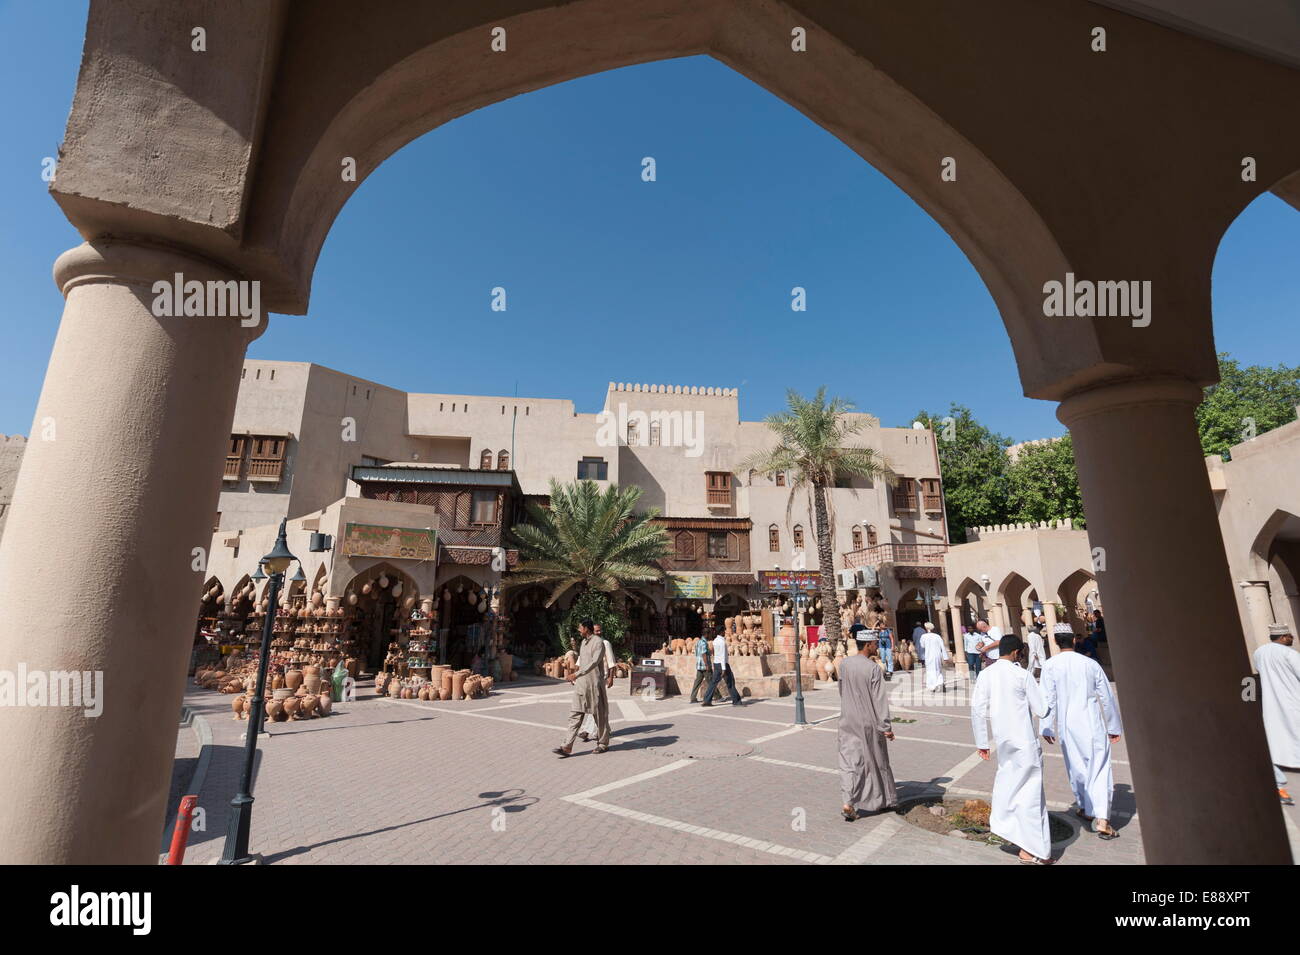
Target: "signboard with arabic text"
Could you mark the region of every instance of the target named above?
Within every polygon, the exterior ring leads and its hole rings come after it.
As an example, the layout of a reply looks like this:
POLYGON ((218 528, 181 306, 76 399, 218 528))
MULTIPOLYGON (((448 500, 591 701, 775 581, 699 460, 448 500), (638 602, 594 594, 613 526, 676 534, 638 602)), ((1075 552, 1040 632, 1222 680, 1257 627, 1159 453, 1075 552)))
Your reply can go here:
POLYGON ((347 523, 345 527, 340 553, 347 557, 378 557, 423 560, 433 560, 436 556, 436 531, 429 528, 407 528, 367 524, 347 523))
POLYGON ((678 599, 713 600, 713 584, 712 573, 688 573, 674 572, 666 575, 664 579, 665 594, 668 598, 678 599))

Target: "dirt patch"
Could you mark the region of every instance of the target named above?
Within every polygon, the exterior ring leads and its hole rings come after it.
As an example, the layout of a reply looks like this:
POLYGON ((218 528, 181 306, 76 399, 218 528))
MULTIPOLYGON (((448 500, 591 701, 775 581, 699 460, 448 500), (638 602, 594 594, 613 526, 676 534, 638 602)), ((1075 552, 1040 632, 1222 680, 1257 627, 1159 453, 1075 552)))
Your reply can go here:
MULTIPOLYGON (((904 808, 900 815, 905 821, 926 831, 994 846, 1003 846, 1008 843, 988 830, 989 808, 987 801, 951 798, 924 800, 904 808), (944 812, 938 814, 931 810, 940 806, 944 812)), ((1074 833, 1069 824, 1048 813, 1050 837, 1053 843, 1064 841, 1074 833)))

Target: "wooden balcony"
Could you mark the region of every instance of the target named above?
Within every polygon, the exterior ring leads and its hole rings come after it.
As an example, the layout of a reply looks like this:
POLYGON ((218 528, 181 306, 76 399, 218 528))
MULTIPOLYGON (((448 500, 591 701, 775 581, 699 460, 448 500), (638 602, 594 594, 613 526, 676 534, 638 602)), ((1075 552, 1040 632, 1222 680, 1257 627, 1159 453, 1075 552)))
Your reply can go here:
POLYGON ((845 567, 877 566, 883 564, 889 564, 909 566, 943 565, 949 544, 912 544, 891 543, 877 545, 844 553, 845 567))
POLYGON ((279 482, 282 477, 284 463, 283 459, 262 458, 252 457, 249 461, 247 478, 251 481, 264 482, 279 482))
POLYGON ((730 488, 709 488, 707 491, 707 506, 711 508, 728 508, 732 506, 732 492, 730 488))
POLYGON ((941 494, 935 493, 927 493, 923 495, 924 510, 929 511, 941 511, 943 507, 941 494))
POLYGON ((241 475, 243 456, 242 455, 228 455, 225 460, 225 464, 223 476, 223 480, 232 481, 238 481, 241 475))

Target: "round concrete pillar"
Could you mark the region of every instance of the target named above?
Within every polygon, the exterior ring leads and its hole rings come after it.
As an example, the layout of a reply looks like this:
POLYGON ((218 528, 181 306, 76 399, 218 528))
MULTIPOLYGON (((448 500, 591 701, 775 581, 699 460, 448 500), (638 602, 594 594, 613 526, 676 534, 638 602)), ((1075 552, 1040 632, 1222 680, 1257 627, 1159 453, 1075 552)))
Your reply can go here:
POLYGON ((1057 416, 1072 432, 1091 545, 1105 554, 1100 584, 1105 591, 1112 657, 1119 689, 1147 862, 1153 864, 1283 864, 1291 861, 1257 703, 1243 703, 1241 679, 1250 672, 1228 566, 1194 420, 1202 389, 1183 379, 1154 379, 1114 384, 1072 395, 1062 403, 1057 416), (1233 825, 1223 825, 1225 807, 1231 807, 1233 825))
POLYGON ((1252 650, 1269 643, 1268 628, 1273 622, 1273 617, 1268 582, 1243 580, 1237 583, 1241 589, 1246 611, 1246 617, 1249 624, 1249 632, 1245 635, 1252 650))
POLYGON ((0 707, 0 803, 0 863, 156 864, 198 598, 245 348, 265 324, 242 328, 238 318, 155 317, 154 281, 235 279, 209 262, 139 244, 95 243, 69 250, 54 265, 66 301, 0 550, 0 671, 102 673, 102 713, 92 717, 81 706, 0 707))

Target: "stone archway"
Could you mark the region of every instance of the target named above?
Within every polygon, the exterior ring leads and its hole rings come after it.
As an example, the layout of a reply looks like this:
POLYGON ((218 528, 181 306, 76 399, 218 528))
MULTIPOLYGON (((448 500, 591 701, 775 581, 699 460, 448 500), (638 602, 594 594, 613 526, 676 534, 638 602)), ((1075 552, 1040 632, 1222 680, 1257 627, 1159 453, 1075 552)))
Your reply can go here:
POLYGON ((1229 658, 1244 664, 1241 630, 1192 415, 1202 386, 1216 380, 1209 293, 1212 252, 1234 216, 1268 186, 1224 173, 1247 154, 1286 175, 1300 168, 1300 127, 1279 120, 1300 96, 1300 76, 1257 58, 1083 1, 951 6, 937 31, 929 4, 857 6, 826 0, 587 0, 395 5, 365 19, 349 0, 211 7, 206 29, 225 40, 223 60, 178 55, 161 37, 189 35, 191 13, 161 0, 92 4, 81 74, 52 194, 88 243, 59 257, 55 277, 67 301, 36 416, 59 421, 60 441, 28 444, 0 551, 0 666, 101 669, 133 708, 107 709, 92 731, 68 712, 7 712, 0 761, 78 766, 63 778, 64 805, 51 807, 40 779, 17 773, 3 781, 0 850, 7 862, 150 862, 165 809, 170 721, 180 702, 185 657, 194 582, 189 551, 208 540, 244 349, 266 322, 155 316, 151 291, 156 281, 258 282, 264 310, 304 313, 320 243, 358 181, 407 141, 465 112, 554 82, 647 60, 706 52, 783 98, 884 172, 947 229, 986 282, 1008 332, 1027 396, 1063 401, 1058 416, 1072 430, 1090 535, 1119 573, 1101 577, 1115 628, 1144 634, 1144 646, 1115 653, 1119 676, 1166 691, 1126 701, 1125 716, 1149 862, 1287 862, 1285 831, 1268 783, 1268 759, 1258 712, 1240 707, 1229 658), (1149 322, 1045 315, 1044 286, 1071 274, 1094 281, 1150 281, 1149 322), (30 577, 88 592, 127 593, 91 634, 60 619, 30 620, 30 577), (1124 29, 1126 45, 1106 55, 1122 69, 1094 71, 1086 43, 1060 45, 1100 24, 1124 29), (1199 595, 1196 607, 1151 599, 1174 582, 1199 595), (1220 754, 1219 773, 1187 776, 1206 748, 1220 754), (1226 831, 1215 812, 1226 801, 1244 822, 1226 831), (510 52, 492 52, 492 26, 507 30, 510 52), (1178 732, 1210 710, 1202 735, 1178 732), (79 501, 80 521, 65 521, 65 501, 79 501), (791 47, 792 29, 806 32, 806 53, 791 47), (1184 781, 1176 798, 1165 798, 1169 778, 1184 781), (1158 481, 1160 496, 1134 493, 1158 481), (356 181, 339 175, 353 161, 356 181))
POLYGON ((1240 581, 1249 627, 1248 637, 1252 648, 1268 643, 1267 628, 1274 623, 1283 623, 1295 630, 1300 624, 1300 516, 1279 508, 1270 515, 1254 538, 1250 551, 1251 579, 1240 581))

